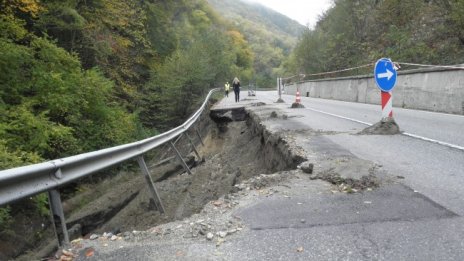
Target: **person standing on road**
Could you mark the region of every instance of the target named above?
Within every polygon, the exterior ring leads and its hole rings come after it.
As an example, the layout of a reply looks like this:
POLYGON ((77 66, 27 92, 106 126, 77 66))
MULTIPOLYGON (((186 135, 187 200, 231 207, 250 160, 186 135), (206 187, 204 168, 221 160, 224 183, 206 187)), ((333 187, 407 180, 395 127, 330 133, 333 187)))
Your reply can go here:
POLYGON ((228 97, 228 95, 230 88, 230 84, 227 82, 226 81, 225 88, 225 97, 228 97))
POLYGON ((239 100, 240 92, 240 82, 238 78, 236 77, 235 77, 232 84, 235 96, 235 102, 239 102, 240 98, 239 100))

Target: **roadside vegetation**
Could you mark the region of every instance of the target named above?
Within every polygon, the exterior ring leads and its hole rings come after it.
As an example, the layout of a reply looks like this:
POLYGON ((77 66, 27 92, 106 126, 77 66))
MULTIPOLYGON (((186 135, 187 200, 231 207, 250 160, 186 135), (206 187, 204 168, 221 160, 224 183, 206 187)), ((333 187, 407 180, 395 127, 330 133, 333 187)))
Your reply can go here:
MULTIPOLYGON (((439 0, 410 0, 406 1, 396 0, 382 0, 378 1, 362 0, 335 0, 333 7, 322 16, 313 30, 307 28, 301 37, 293 53, 283 66, 288 75, 303 73, 307 74, 334 71, 372 63, 382 57, 387 57, 397 62, 432 64, 462 64, 464 60, 464 0, 445 1, 439 0)), ((326 77, 342 76, 365 73, 371 73, 372 67, 327 76, 326 77)), ((305 79, 319 78, 322 76, 313 76, 305 79)))

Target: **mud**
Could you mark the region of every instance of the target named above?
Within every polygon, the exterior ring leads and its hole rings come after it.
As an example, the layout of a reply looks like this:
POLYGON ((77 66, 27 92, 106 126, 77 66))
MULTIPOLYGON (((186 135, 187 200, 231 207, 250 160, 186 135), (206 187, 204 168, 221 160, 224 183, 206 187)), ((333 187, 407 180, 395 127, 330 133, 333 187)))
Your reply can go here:
POLYGON ((384 119, 383 119, 379 122, 371 126, 366 128, 357 134, 362 135, 392 135, 399 134, 400 132, 399 126, 397 124, 394 120, 394 119, 389 117, 384 119))

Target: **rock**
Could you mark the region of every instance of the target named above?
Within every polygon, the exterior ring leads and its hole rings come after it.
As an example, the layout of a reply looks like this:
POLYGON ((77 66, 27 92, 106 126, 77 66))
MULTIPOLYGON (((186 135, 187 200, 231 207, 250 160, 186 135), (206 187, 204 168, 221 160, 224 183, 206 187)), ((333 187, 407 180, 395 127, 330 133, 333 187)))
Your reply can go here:
MULTIPOLYGON (((150 232, 150 233, 158 235, 162 234, 163 231, 162 231, 161 227, 157 226, 158 227, 154 227, 149 230, 150 232)), ((137 231, 132 232, 134 233, 134 235, 140 234, 140 232, 136 233, 135 232, 137 231)))
POLYGON ((217 242, 216 243, 217 248, 218 247, 223 243, 225 242, 225 239, 219 238, 217 242))
POLYGON ((270 117, 273 118, 277 118, 278 116, 276 112, 274 111, 272 111, 270 117))
POLYGON ((82 238, 78 238, 73 240, 70 242, 72 245, 82 244, 81 243, 83 239, 82 238))
POLYGON ((227 232, 223 231, 219 231, 221 232, 218 232, 218 236, 222 238, 226 237, 227 236, 227 232))
POLYGON ((119 238, 115 235, 114 235, 112 236, 111 236, 110 240, 113 241, 117 240, 119 238))
POLYGON ((88 248, 86 248, 85 251, 85 256, 88 258, 92 257, 93 255, 94 257, 94 252, 95 252, 94 248, 90 247, 88 248))
POLYGON ((124 232, 123 234, 123 238, 126 240, 130 240, 134 238, 134 235, 130 232, 124 232))
POLYGON ((63 249, 59 255, 60 256, 58 260, 61 261, 72 261, 74 258, 74 254, 70 251, 64 250, 63 249))
POLYGON ((213 233, 209 232, 210 233, 207 233, 206 237, 208 240, 212 240, 214 237, 213 233))
POLYGON ((90 236, 90 240, 95 240, 99 238, 99 235, 95 234, 93 234, 90 236))
POLYGON ((201 235, 205 235, 206 234, 205 230, 201 229, 199 231, 200 236, 201 235))
POLYGON ((305 173, 312 174, 313 172, 314 164, 307 161, 305 162, 303 162, 300 166, 301 170, 305 173))

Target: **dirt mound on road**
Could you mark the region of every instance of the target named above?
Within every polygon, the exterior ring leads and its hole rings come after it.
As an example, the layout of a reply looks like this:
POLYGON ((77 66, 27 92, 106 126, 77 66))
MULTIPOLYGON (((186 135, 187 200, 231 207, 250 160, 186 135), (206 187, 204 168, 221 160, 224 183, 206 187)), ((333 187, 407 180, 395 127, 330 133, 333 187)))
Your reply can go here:
POLYGON ((389 118, 382 119, 381 121, 365 129, 358 133, 360 135, 392 135, 399 134, 400 132, 399 126, 397 124, 394 120, 394 119, 389 117, 389 118))

